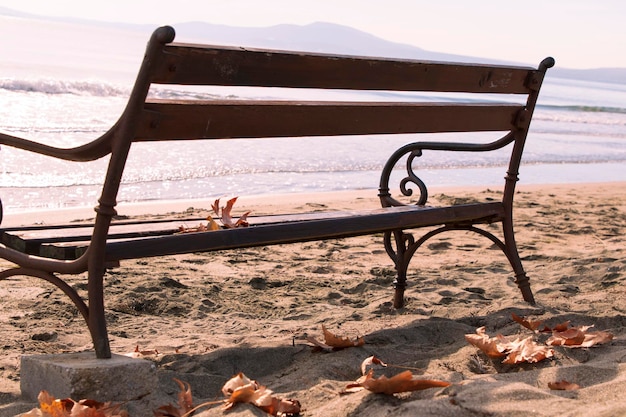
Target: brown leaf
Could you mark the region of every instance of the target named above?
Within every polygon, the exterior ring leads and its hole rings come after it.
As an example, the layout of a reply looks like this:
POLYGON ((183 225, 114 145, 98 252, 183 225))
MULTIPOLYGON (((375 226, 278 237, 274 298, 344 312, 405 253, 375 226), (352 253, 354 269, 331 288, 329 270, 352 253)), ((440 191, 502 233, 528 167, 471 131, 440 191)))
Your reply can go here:
POLYGON ((537 330, 542 323, 542 321, 531 321, 516 315, 515 313, 512 313, 512 316, 513 320, 517 322, 523 326, 533 331, 537 331, 537 330))
POLYGON ((494 337, 489 337, 485 332, 485 328, 481 327, 476 330, 476 335, 469 334, 465 335, 466 340, 471 344, 477 347, 490 357, 495 358, 506 356, 502 363, 511 364, 517 364, 525 362, 534 363, 549 358, 553 357, 554 353, 552 349, 539 345, 532 340, 532 336, 524 339, 516 339, 512 341, 501 335, 494 337))
POLYGON ((212 209, 217 216, 219 217, 220 215, 220 209, 219 205, 220 199, 218 199, 220 198, 216 199, 212 205, 211 204, 212 209))
MULTIPOLYGON (((399 393, 413 391, 422 390, 435 387, 446 387, 450 385, 449 382, 434 380, 428 380, 414 379, 411 371, 404 371, 390 378, 383 376, 376 378, 373 377, 373 370, 370 370, 366 375, 358 379, 355 385, 359 385, 368 390, 375 393, 382 393, 390 395, 395 393, 399 393)), ((348 388, 353 387, 355 384, 349 384, 348 388)))
POLYGON ((573 383, 571 383, 565 380, 560 380, 562 381, 554 382, 549 382, 548 385, 549 389, 554 390, 576 390, 580 389, 580 385, 573 383))
POLYGON ((553 326, 552 330, 555 331, 561 332, 567 330, 570 326, 570 322, 569 320, 562 323, 558 324, 554 327, 553 326))
POLYGON ((476 334, 466 334, 465 338, 467 342, 478 348, 482 351, 488 356, 492 358, 496 358, 501 357, 506 355, 500 350, 498 342, 498 338, 494 337, 494 338, 488 336, 485 332, 485 326, 476 329, 476 334))
POLYGON ((221 228, 209 214, 207 217, 208 224, 207 227, 208 231, 209 230, 213 231, 221 229, 221 228))
POLYGON ((139 358, 149 356, 154 356, 159 355, 159 354, 158 350, 154 349, 140 349, 138 345, 137 344, 133 352, 127 353, 123 355, 126 356, 134 358, 139 358))
POLYGON ((326 329, 324 325, 322 325, 322 330, 324 335, 325 343, 330 346, 340 349, 350 347, 361 346, 365 344, 364 338, 358 336, 354 341, 347 337, 341 337, 337 336, 326 329))
POLYGON ((594 332, 586 332, 585 339, 581 346, 582 347, 589 347, 593 346, 597 344, 602 344, 610 342, 614 336, 612 333, 604 331, 598 331, 594 332))
POLYGON ((566 346, 571 348, 590 347, 598 344, 602 344, 610 342, 614 336, 611 332, 601 331, 591 332, 587 330, 593 326, 580 326, 578 327, 574 327, 561 331, 554 331, 551 337, 546 342, 546 344, 554 346, 566 346))
MULTIPOLYGON (((248 226, 247 217, 250 213, 249 211, 245 213, 236 221, 233 220, 231 212, 234 205, 238 198, 239 197, 234 197, 227 201, 226 206, 221 209, 221 216, 222 224, 227 228, 246 227, 248 226)), ((212 206, 213 209, 218 216, 220 216, 219 209, 219 200, 218 198, 212 206)))
POLYGON ((225 410, 232 408, 236 403, 253 403, 258 396, 259 395, 257 391, 258 389, 256 385, 250 384, 246 384, 248 385, 241 386, 235 389, 226 401, 226 405, 222 408, 225 410))
POLYGON ((255 394, 250 402, 267 413, 274 416, 292 416, 300 413, 301 407, 300 403, 296 400, 286 399, 282 399, 272 396, 273 392, 265 387, 261 386, 255 393, 255 394))
POLYGON ((287 417, 296 415, 300 413, 301 406, 297 400, 283 399, 272 396, 273 392, 265 387, 260 385, 255 381, 250 379, 240 372, 223 385, 222 392, 228 397, 222 409, 227 410, 231 408, 237 403, 249 403, 254 405, 268 413, 274 416, 282 416, 287 417))
POLYGON ((567 346, 580 345, 584 341, 585 337, 585 333, 581 329, 577 328, 571 328, 561 331, 553 331, 552 335, 546 342, 546 344, 554 346, 567 346))
POLYGON ((367 372, 367 367, 374 365, 379 365, 387 368, 387 364, 381 361, 381 360, 374 356, 370 356, 363 361, 361 365, 361 372, 364 376, 367 372))
POLYGON ((539 345, 532 340, 532 335, 524 339, 516 339, 515 341, 506 343, 506 350, 508 353, 506 358, 501 362, 506 364, 535 363, 554 356, 554 351, 546 346, 539 345))
POLYGON ((361 346, 365 344, 365 341, 363 337, 357 337, 354 341, 347 337, 340 337, 332 333, 326 329, 324 325, 322 325, 322 329, 324 336, 324 342, 321 342, 311 336, 307 336, 306 340, 314 344, 317 348, 328 351, 339 350, 350 347, 361 346))
POLYGON ((40 407, 21 415, 25 417, 128 417, 127 411, 120 410, 121 405, 117 404, 103 403, 88 399, 84 399, 77 402, 71 399, 56 399, 46 391, 42 390, 38 395, 38 399, 40 407))
POLYGON ((330 352, 334 350, 335 350, 335 348, 320 341, 311 336, 306 336, 306 340, 314 345, 314 351, 324 350, 325 351, 330 352))
POLYGON ((177 378, 173 378, 178 385, 180 389, 178 396, 178 405, 176 406, 170 404, 160 407, 156 410, 154 412, 155 417, 181 417, 188 414, 193 408, 194 409, 190 384, 179 380, 177 378))
POLYGON ((227 205, 226 206, 222 208, 222 212, 221 217, 222 222, 226 228, 234 228, 236 227, 231 215, 231 212, 235 202, 236 202, 237 198, 238 197, 234 197, 227 201, 227 205))
POLYGON ((225 396, 229 396, 237 389, 249 385, 254 384, 254 391, 259 387, 256 381, 251 380, 240 371, 239 373, 226 382, 222 388, 222 392, 225 396))

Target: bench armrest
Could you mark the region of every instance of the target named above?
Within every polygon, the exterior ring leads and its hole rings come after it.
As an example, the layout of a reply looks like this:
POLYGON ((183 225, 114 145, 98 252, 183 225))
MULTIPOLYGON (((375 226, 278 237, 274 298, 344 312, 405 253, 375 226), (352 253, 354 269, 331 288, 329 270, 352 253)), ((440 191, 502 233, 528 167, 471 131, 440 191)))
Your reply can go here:
POLYGON ((110 140, 112 136, 110 132, 93 141, 81 146, 70 148, 60 148, 47 145, 37 142, 13 136, 0 132, 0 144, 56 158, 71 161, 92 161, 103 157, 111 152, 110 140))
POLYGON ((422 150, 465 152, 488 152, 503 148, 515 140, 516 136, 514 132, 510 132, 497 140, 486 143, 439 142, 414 142, 406 145, 396 150, 387 161, 382 171, 381 176, 378 195, 384 207, 405 205, 405 204, 391 197, 389 185, 391 175, 395 168, 402 159, 406 157, 406 166, 407 176, 401 179, 399 186, 401 191, 404 196, 412 196, 413 190, 410 186, 411 183, 419 189, 420 195, 415 205, 425 205, 428 198, 428 193, 426 185, 415 173, 413 166, 415 159, 422 156, 422 150))

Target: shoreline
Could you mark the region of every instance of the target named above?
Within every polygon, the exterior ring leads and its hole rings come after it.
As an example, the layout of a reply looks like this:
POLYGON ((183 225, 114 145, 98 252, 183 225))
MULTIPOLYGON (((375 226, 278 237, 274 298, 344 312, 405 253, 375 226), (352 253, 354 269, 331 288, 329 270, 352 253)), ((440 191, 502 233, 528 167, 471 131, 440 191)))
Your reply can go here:
MULTIPOLYGON (((205 200, 195 197, 204 195, 225 197, 233 195, 257 197, 265 195, 268 190, 278 190, 277 195, 319 193, 349 192, 377 188, 380 172, 370 171, 348 171, 344 172, 326 172, 309 174, 277 173, 261 175, 245 174, 213 178, 199 185, 196 180, 162 181, 123 184, 117 197, 119 202, 118 207, 157 204, 162 201, 172 204, 188 201, 205 200), (242 177, 255 179, 253 185, 243 181, 242 177), (223 189, 217 188, 221 182, 227 183, 223 189), (286 181, 288 186, 280 186, 281 181, 286 181), (307 175, 301 179, 296 175, 307 175)), ((5 216, 46 211, 92 210, 101 191, 101 185, 85 185, 81 186, 63 186, 43 188, 21 187, 0 187, 0 197, 3 201, 5 216), (61 202, 68 203, 65 207, 60 206, 61 202)), ((581 164, 563 163, 544 164, 525 164, 518 186, 535 186, 564 184, 619 182, 626 181, 626 162, 581 164)), ((420 173, 421 179, 433 190, 448 188, 502 187, 506 166, 475 168, 424 168, 420 173)))
MULTIPOLYGON (((235 210, 240 211, 252 210, 254 215, 255 208, 261 207, 264 214, 271 212, 272 207, 297 206, 312 204, 331 205, 338 202, 343 204, 358 199, 370 199, 377 202, 378 189, 362 189, 360 190, 351 190, 273 194, 262 194, 246 196, 239 196, 235 210)), ((65 223, 85 219, 93 219, 95 215, 94 208, 85 206, 64 208, 27 210, 16 213, 5 214, 2 223, 2 227, 11 227, 38 224, 46 224, 65 223)), ((119 216, 134 217, 148 215, 164 215, 178 213, 183 213, 191 209, 201 209, 209 211, 214 199, 197 199, 159 200, 125 203, 121 203, 116 207, 119 216)), ((575 188, 613 187, 624 188, 626 185, 626 181, 570 183, 536 184, 517 184, 516 193, 521 192, 543 190, 547 191, 552 190, 556 191, 575 188)), ((502 190, 502 184, 498 185, 446 186, 435 186, 428 190, 430 195, 441 193, 478 192, 486 190, 502 190)), ((230 198, 235 196, 226 196, 220 201, 230 198)))

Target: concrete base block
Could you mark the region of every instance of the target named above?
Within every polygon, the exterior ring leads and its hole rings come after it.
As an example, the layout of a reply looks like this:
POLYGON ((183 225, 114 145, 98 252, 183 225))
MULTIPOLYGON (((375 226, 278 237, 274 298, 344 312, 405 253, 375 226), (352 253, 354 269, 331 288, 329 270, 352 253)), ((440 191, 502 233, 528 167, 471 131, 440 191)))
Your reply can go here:
POLYGON ((74 400, 90 399, 102 402, 110 401, 116 403, 136 400, 156 392, 158 388, 158 380, 155 365, 147 360, 132 358, 115 354, 111 359, 96 359, 94 352, 84 352, 52 355, 30 355, 21 357, 20 387, 23 398, 28 401, 37 401, 37 397, 40 391, 45 390, 57 398, 70 398, 74 400))

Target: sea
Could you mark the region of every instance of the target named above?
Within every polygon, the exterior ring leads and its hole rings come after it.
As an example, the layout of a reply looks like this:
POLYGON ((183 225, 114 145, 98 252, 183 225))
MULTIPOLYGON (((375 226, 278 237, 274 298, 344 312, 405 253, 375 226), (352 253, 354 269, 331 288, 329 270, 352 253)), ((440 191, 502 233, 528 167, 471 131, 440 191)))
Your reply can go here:
MULTIPOLYGON (((71 147, 86 143, 100 136, 112 126, 124 110, 150 30, 0 16, 0 132, 60 147, 71 147)), ((409 141, 435 140, 486 141, 494 138, 473 134, 458 139, 454 136, 379 135, 336 138, 307 138, 251 139, 146 143, 133 145, 118 198, 118 204, 159 200, 208 199, 222 197, 367 189, 377 189, 381 167, 393 151, 409 141)), ((529 135, 520 172, 520 184, 579 183, 626 181, 626 85, 558 78, 548 75, 541 92, 529 135)), ((6 214, 35 210, 94 206, 99 195, 108 158, 88 163, 65 162, 2 146, 0 150, 0 196, 6 214)), ((507 162, 507 153, 433 153, 423 154, 416 171, 429 187, 495 186, 502 184, 507 162)), ((162 97, 196 97, 200 94, 232 98, 285 98, 297 93, 276 89, 266 92, 222 87, 203 92, 159 87, 150 91, 152 95, 162 97)), ((350 100, 363 98, 343 90, 326 97, 350 100)), ((370 97, 384 101, 395 95, 388 92, 369 92, 370 97)), ((413 99, 444 101, 455 97, 427 96, 413 99)), ((306 92, 315 99, 324 92, 306 92)))

